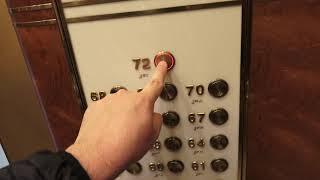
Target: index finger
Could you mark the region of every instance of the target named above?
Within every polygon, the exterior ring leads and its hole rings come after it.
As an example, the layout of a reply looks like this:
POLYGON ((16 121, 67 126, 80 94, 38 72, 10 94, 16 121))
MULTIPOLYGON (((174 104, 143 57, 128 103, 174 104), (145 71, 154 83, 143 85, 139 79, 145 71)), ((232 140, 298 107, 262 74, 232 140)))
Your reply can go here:
POLYGON ((167 68, 168 66, 166 62, 162 61, 157 65, 156 70, 148 84, 145 87, 142 91, 142 93, 148 97, 152 103, 154 103, 160 95, 163 89, 165 79, 167 72, 167 68))

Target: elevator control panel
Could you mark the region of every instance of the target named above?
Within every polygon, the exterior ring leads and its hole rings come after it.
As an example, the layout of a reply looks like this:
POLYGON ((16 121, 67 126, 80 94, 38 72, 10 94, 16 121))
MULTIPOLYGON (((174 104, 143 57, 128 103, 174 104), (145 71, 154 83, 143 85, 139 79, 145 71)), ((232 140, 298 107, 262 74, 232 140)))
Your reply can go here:
POLYGON ((241 161, 240 120, 241 55, 242 13, 242 2, 229 0, 141 0, 100 2, 92 1, 77 4, 68 0, 63 0, 63 9, 78 75, 85 100, 87 104, 103 99, 106 95, 115 93, 121 89, 139 92, 146 85, 159 62, 164 60, 168 65, 168 73, 163 90, 155 105, 155 111, 161 113, 163 118, 163 125, 160 136, 146 155, 137 162, 133 162, 117 179, 122 180, 234 180, 239 179, 241 161))

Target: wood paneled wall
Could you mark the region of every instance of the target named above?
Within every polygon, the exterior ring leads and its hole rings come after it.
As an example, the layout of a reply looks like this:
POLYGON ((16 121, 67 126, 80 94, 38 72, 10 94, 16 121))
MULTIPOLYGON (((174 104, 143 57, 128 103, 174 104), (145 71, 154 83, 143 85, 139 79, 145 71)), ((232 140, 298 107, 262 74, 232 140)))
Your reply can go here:
MULTIPOLYGON (((16 31, 20 41, 27 62, 35 83, 40 95, 43 107, 44 107, 52 133, 58 149, 64 149, 74 142, 81 124, 82 114, 79 102, 75 92, 73 81, 68 64, 66 52, 62 40, 58 23, 58 21, 52 21, 52 23, 44 25, 38 24, 31 24, 27 25, 22 23, 34 21, 40 21, 50 19, 57 19, 53 6, 52 8, 41 10, 17 12, 12 12, 12 20, 16 27, 16 31)), ((8 3, 10 8, 14 8, 24 6, 36 5, 51 2, 47 0, 10 0, 8 3)))
POLYGON ((247 174, 248 180, 300 180, 305 179, 312 180, 319 179, 320 157, 320 43, 320 0, 254 0, 253 7, 252 51, 250 79, 248 133, 248 145, 247 174))
POLYGON ((26 64, 14 29, 12 25, 10 16, 8 12, 6 3, 4 1, 0 1, 0 27, 1 31, 0 38, 0 83, 1 81, 0 90, 0 144, 2 144, 2 148, 0 146, 0 165, 1 167, 2 149, 3 147, 10 161, 20 160, 28 156, 35 151, 46 149, 53 150, 54 146, 50 132, 48 128, 48 124, 44 116, 44 112, 40 104, 36 91, 26 64))

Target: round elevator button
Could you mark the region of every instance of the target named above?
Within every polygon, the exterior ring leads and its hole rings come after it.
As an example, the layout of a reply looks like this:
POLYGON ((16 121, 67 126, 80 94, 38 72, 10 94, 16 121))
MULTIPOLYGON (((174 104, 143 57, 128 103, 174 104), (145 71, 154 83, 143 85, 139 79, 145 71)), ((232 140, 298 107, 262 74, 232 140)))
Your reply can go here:
POLYGON ((168 112, 167 112, 163 114, 162 114, 164 126, 165 124, 168 127, 174 127, 178 125, 180 121, 180 117, 179 116, 176 112, 170 111, 168 112))
POLYGON ((165 61, 167 64, 168 71, 169 70, 170 70, 174 67, 175 63, 175 59, 173 55, 169 52, 164 51, 160 51, 159 54, 158 52, 154 59, 154 63, 156 67, 161 61, 165 61))
POLYGON ((224 135, 215 135, 217 136, 213 136, 210 140, 210 144, 214 149, 221 150, 225 149, 228 145, 229 143, 228 138, 224 135))
POLYGON ((180 148, 181 150, 182 145, 182 141, 177 137, 170 137, 164 140, 166 141, 164 143, 167 149, 174 152, 179 150, 180 148))
POLYGON ((172 172, 175 173, 181 173, 184 169, 184 165, 182 161, 178 160, 171 160, 173 161, 169 161, 167 164, 168 169, 172 172))
POLYGON ((160 95, 160 98, 166 101, 171 101, 175 99, 177 95, 178 91, 177 93, 177 89, 176 86, 170 83, 165 83, 164 87, 160 95))
POLYGON ((211 162, 211 167, 213 171, 218 172, 223 172, 227 170, 229 165, 228 166, 228 162, 224 159, 216 159, 211 162))
POLYGON ((217 125, 221 125, 227 122, 229 117, 228 113, 225 109, 221 108, 217 108, 219 109, 212 110, 209 114, 209 118, 212 123, 217 125))
POLYGON ((110 94, 112 94, 116 93, 120 90, 122 89, 127 90, 125 87, 121 86, 116 86, 114 87, 110 90, 110 94))
POLYGON ((215 81, 210 83, 208 87, 208 90, 211 95, 217 98, 219 98, 224 96, 228 93, 229 89, 228 83, 225 81, 221 79, 215 81))
POLYGON ((127 171, 132 174, 137 174, 141 173, 142 169, 142 167, 140 163, 137 162, 135 163, 130 164, 127 168, 127 171))

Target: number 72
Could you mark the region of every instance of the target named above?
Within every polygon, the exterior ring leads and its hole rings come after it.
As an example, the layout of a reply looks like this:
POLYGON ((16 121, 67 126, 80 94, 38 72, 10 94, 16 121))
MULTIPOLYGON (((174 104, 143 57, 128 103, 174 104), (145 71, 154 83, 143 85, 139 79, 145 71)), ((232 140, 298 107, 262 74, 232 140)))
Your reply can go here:
POLYGON ((138 70, 139 70, 141 62, 142 62, 142 69, 146 70, 151 68, 150 63, 150 59, 148 58, 136 58, 131 60, 135 63, 135 69, 138 70))

